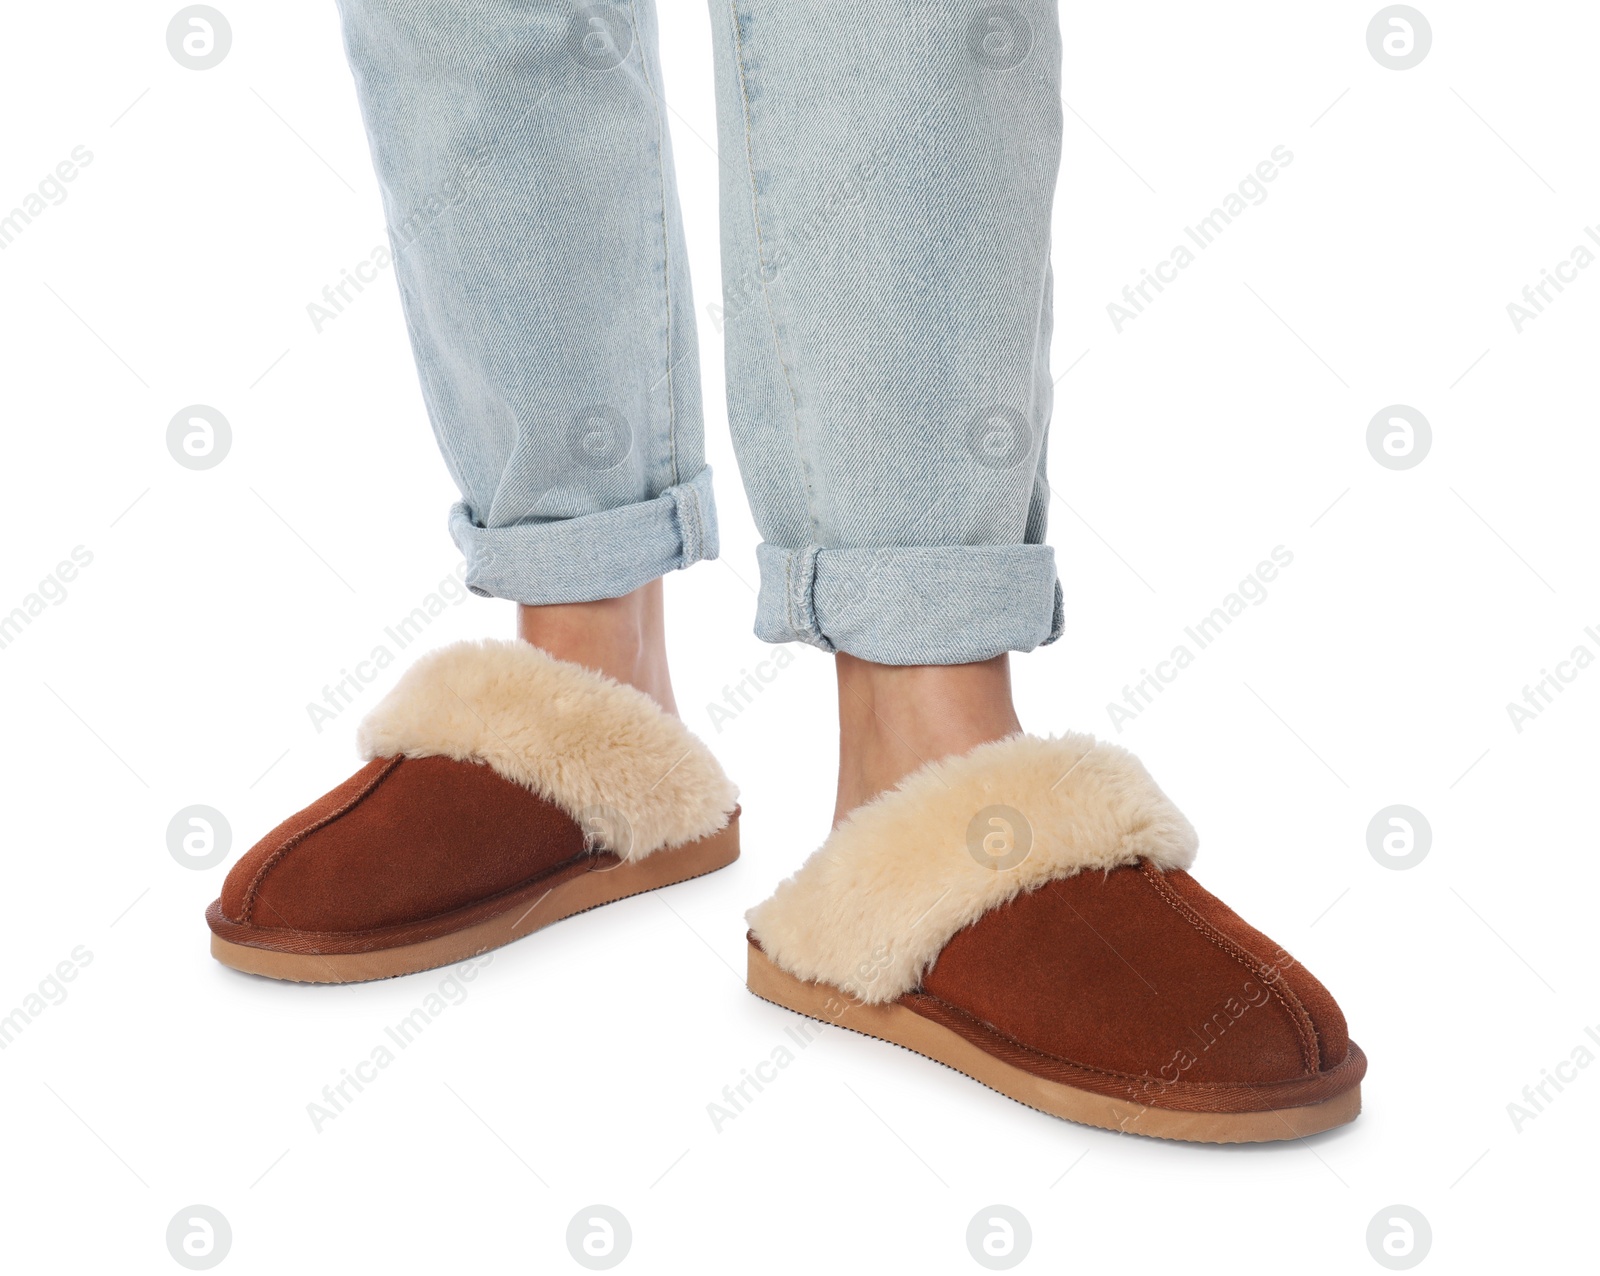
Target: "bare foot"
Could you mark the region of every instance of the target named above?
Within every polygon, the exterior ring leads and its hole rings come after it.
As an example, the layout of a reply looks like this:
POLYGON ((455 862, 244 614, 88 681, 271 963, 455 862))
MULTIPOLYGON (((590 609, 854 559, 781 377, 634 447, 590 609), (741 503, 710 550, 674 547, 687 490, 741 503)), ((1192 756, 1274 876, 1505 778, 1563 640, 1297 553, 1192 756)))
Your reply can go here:
POLYGON ((559 659, 570 661, 635 687, 651 696, 665 711, 677 717, 665 646, 663 583, 659 578, 620 598, 581 603, 518 607, 518 636, 559 659))
POLYGON ((926 764, 1020 732, 1021 728, 1012 703, 1008 654, 966 665, 882 666, 841 653, 836 656, 840 726, 840 768, 834 823, 838 823, 858 806, 899 783, 908 774, 926 764))

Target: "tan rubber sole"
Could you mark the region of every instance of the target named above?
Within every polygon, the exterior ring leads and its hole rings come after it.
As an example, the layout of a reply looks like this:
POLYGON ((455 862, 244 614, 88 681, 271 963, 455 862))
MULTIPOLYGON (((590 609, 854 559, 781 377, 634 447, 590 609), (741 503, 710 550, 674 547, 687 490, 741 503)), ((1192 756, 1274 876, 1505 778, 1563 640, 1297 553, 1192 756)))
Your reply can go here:
POLYGON ((609 869, 588 872, 559 883, 529 905, 520 901, 505 911, 458 930, 425 941, 353 954, 298 953, 236 943, 212 933, 211 952, 217 960, 236 970, 282 980, 312 983, 345 983, 383 979, 451 965, 505 945, 573 915, 638 894, 696 878, 729 865, 739 858, 739 830, 737 818, 720 832, 681 847, 656 852, 636 862, 623 862, 609 869))
POLYGON ((1023 1104, 1064 1119, 1106 1129, 1168 1139, 1214 1143, 1269 1142, 1305 1137, 1350 1122, 1361 1111, 1359 1086, 1318 1104, 1258 1112, 1222 1113, 1174 1111, 1102 1095, 1043 1078, 996 1058, 965 1038, 901 1005, 862 1005, 836 986, 799 980, 778 967, 753 943, 748 945, 748 988, 760 998, 804 1015, 901 1046, 947 1066, 1023 1104))

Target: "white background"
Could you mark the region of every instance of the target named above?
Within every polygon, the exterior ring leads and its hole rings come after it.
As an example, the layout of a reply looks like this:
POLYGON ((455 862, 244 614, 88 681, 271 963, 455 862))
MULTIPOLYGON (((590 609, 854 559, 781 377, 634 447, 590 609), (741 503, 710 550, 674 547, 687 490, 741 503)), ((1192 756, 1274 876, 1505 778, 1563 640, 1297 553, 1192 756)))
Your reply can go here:
MULTIPOLYGON (((166 847, 167 821, 194 802, 223 811, 239 852, 354 768, 353 728, 405 661, 319 734, 305 710, 458 562, 443 526, 452 490, 428 431, 393 284, 384 279, 318 336, 305 307, 384 239, 379 200, 331 3, 222 0, 234 47, 215 70, 180 67, 164 43, 175 3, 11 7, 0 65, 0 206, 11 208, 79 144, 93 162, 0 256, 5 403, 0 613, 18 604, 79 544, 94 561, 0 656, 7 884, 0 898, 1 1015, 82 944, 93 961, 0 1055, 5 1265, 9 1270, 168 1271, 167 1220, 197 1201, 229 1218, 234 1271, 574 1270, 563 1236, 575 1210, 602 1201, 628 1216, 635 1240, 623 1271, 969 1270, 967 1220, 994 1202, 1021 1209, 1034 1231, 1025 1270, 1373 1271, 1365 1229, 1391 1203, 1422 1210, 1435 1236, 1424 1270, 1552 1269, 1591 1209, 1600 1066, 1588 1068, 1519 1133, 1506 1109, 1600 1024, 1594 945, 1594 668, 1518 733, 1505 708, 1600 625, 1594 565, 1595 348, 1600 269, 1586 271, 1519 336, 1505 308, 1600 223, 1594 5, 1428 3, 1434 47, 1414 70, 1382 68, 1365 47, 1375 3, 1068 6, 1065 151, 1055 219, 1057 314, 1052 530, 1069 607, 1063 640, 1015 663, 1023 722, 1034 731, 1093 730, 1134 748, 1202 833, 1198 876, 1332 987, 1372 1062, 1358 1123, 1305 1143, 1219 1150, 1112 1135, 1051 1120, 903 1051, 830 1029, 720 1133, 706 1106, 781 1043, 795 1018, 742 989, 743 914, 826 833, 835 763, 829 660, 805 649, 752 707, 717 734, 705 706, 769 651, 750 637, 755 542, 725 432, 720 341, 704 310, 719 295, 709 25, 704 4, 665 0, 663 58, 696 288, 725 557, 669 581, 677 697, 743 788, 745 858, 715 877, 584 915, 496 954, 469 993, 320 1133, 306 1108, 437 986, 441 975, 314 989, 243 977, 212 961, 202 914, 227 870, 182 867, 166 847), (1295 560, 1250 611, 1119 735, 1105 708, 1280 543, 1295 560), (1293 166, 1119 336, 1105 307, 1280 143, 1293 166), (224 412, 235 438, 224 464, 193 473, 167 455, 166 423, 193 402, 224 412), (1400 402, 1432 422, 1433 450, 1412 470, 1383 469, 1366 450, 1367 421, 1400 402), (1424 812, 1434 845, 1418 868, 1394 872, 1368 854, 1367 822, 1392 802, 1424 812)), ((435 622, 426 645, 512 631, 511 605, 468 599, 435 622)))

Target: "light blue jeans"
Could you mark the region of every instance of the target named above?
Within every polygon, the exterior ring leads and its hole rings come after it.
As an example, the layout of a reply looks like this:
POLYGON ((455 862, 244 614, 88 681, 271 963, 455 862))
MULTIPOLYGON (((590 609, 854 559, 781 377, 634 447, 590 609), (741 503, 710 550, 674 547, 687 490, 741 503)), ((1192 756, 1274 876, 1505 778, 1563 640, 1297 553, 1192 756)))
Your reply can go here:
MULTIPOLYGON (((1051 642, 1062 629, 1061 593, 1046 529, 1045 445, 1051 404, 1049 221, 1060 150, 1059 37, 1054 0, 988 5, 941 0, 710 0, 716 43, 724 300, 714 313, 725 338, 729 419, 746 492, 761 536, 756 634, 771 642, 801 641, 886 664, 962 663, 1051 642)), ((553 0, 340 0, 345 37, 379 177, 405 312, 431 424, 462 495, 449 520, 475 592, 535 605, 610 598, 718 552, 717 521, 704 449, 697 339, 651 0, 587 5, 553 0)))

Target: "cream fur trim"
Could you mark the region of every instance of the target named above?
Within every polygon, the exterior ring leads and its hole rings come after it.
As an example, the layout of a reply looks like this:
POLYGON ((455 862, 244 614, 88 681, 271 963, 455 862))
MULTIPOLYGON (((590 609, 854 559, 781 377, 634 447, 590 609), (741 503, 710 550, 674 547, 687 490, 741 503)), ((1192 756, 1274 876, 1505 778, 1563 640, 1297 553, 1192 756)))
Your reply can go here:
POLYGON ((482 763, 560 807, 625 859, 637 860, 654 851, 692 841, 726 827, 738 793, 706 746, 678 720, 641 692, 569 662, 557 660, 523 641, 462 642, 430 653, 417 662, 362 722, 356 739, 363 758, 441 756, 482 763))
POLYGON ((855 811, 772 897, 746 914, 752 930, 768 957, 797 978, 835 984, 870 1005, 890 1002, 913 990, 949 940, 960 930, 1019 894, 1086 869, 1106 870, 1147 858, 1161 869, 1188 868, 1198 847, 1195 831, 1130 752, 1086 735, 1069 734, 1055 740, 1018 735, 924 767, 890 791, 855 811))

